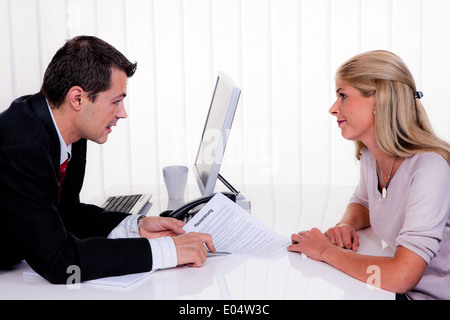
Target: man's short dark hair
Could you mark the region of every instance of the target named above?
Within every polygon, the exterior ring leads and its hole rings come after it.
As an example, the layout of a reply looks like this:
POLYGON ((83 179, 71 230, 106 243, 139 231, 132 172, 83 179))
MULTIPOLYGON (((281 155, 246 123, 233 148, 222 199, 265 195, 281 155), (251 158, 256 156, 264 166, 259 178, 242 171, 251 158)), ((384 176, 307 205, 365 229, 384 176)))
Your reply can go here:
POLYGON ((112 67, 126 72, 127 77, 131 77, 136 71, 137 63, 132 63, 121 53, 115 48, 106 42, 96 37, 90 36, 78 36, 66 42, 56 53, 48 66, 44 76, 41 92, 47 99, 52 104, 57 108, 62 105, 70 88, 74 86, 79 86, 88 93, 89 99, 94 102, 99 93, 108 90, 111 86, 111 81, 112 67))

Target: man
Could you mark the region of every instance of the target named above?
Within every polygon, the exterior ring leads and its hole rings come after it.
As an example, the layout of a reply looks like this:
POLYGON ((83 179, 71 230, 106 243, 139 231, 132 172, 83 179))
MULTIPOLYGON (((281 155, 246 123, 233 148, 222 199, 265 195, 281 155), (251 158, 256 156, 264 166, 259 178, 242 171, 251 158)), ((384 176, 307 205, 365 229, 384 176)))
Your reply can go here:
POLYGON ((123 102, 127 91, 127 81, 135 72, 136 64, 129 61, 111 45, 95 37, 81 36, 68 41, 57 52, 47 68, 40 93, 16 99, 7 110, 0 114, 0 268, 7 268, 23 259, 38 273, 52 283, 66 283, 69 276, 67 269, 71 264, 80 267, 82 281, 102 277, 141 272, 184 264, 202 266, 207 256, 206 245, 210 251, 215 251, 210 235, 193 233, 185 234, 181 227, 185 224, 175 219, 155 217, 139 217, 122 213, 106 211, 96 206, 80 203, 79 196, 85 173, 87 139, 101 144, 106 142, 109 134, 120 119, 127 117, 123 102))

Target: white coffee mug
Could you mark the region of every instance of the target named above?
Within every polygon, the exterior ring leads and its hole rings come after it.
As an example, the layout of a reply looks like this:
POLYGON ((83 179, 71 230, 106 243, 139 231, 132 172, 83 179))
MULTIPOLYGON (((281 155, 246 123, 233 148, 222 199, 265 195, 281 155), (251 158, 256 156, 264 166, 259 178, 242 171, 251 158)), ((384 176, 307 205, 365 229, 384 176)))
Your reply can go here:
POLYGON ((183 199, 187 182, 188 174, 188 167, 179 165, 174 165, 172 166, 168 166, 163 168, 163 176, 166 187, 168 194, 169 200, 178 200, 183 199))

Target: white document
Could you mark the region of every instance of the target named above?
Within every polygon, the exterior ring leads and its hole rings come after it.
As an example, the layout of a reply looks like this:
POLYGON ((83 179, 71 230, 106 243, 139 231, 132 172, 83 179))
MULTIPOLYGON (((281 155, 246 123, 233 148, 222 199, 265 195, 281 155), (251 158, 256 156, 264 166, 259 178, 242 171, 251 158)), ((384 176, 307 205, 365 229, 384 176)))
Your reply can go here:
POLYGON ((224 252, 255 256, 270 258, 275 259, 287 254, 287 248, 291 243, 290 239, 276 233, 253 217, 238 205, 229 199, 221 193, 217 193, 183 228, 187 232, 197 232, 210 234, 217 252, 224 252))

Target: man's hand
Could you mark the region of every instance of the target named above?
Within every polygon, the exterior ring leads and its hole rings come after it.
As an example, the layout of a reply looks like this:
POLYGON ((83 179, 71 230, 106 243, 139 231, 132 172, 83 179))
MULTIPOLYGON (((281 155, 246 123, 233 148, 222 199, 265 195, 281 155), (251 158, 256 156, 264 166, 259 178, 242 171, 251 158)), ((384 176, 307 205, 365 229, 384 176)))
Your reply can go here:
POLYGON ((152 239, 167 236, 171 237, 183 234, 185 231, 181 228, 186 224, 179 220, 173 218, 161 217, 144 217, 141 221, 139 232, 140 236, 145 238, 152 239))
POLYGON ((184 265, 186 264, 195 267, 201 267, 204 263, 207 257, 208 251, 206 247, 212 252, 217 252, 213 244, 211 235, 203 233, 190 232, 190 233, 185 234, 173 237, 177 252, 178 265, 184 265))

